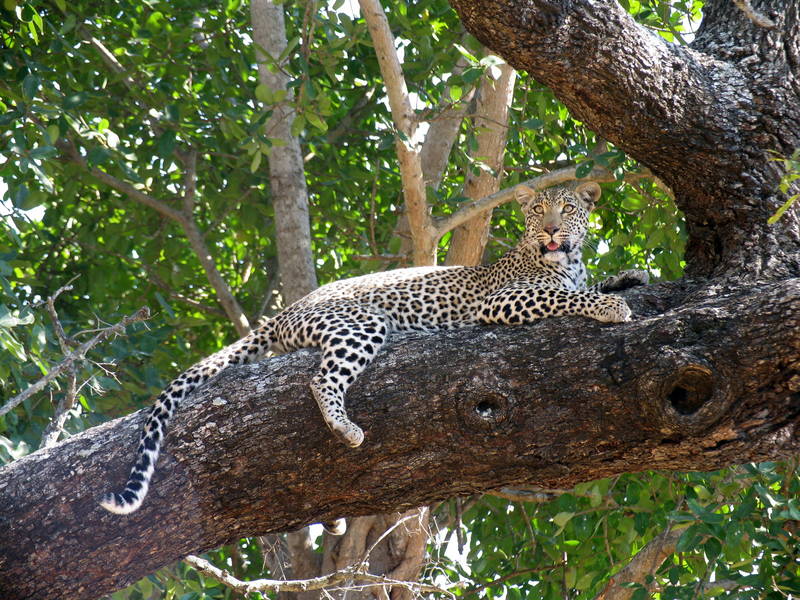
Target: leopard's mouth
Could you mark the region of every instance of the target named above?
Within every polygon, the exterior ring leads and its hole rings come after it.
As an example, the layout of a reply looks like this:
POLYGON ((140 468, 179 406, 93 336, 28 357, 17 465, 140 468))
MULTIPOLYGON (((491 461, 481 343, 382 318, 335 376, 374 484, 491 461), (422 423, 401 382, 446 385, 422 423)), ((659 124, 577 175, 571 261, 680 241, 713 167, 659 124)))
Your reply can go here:
POLYGON ((570 248, 569 242, 565 241, 560 244, 555 241, 550 241, 549 243, 541 245, 541 250, 543 255, 548 253, 555 252, 561 252, 568 253, 570 248))

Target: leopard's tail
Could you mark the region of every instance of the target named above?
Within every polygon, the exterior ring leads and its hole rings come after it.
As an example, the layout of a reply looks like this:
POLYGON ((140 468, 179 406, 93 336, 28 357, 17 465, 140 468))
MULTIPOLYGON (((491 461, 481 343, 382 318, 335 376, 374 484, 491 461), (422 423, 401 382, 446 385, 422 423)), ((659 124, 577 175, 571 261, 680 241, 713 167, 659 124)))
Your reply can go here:
POLYGON ((168 423, 181 402, 196 388, 229 366, 252 363, 264 356, 275 343, 274 332, 274 321, 269 320, 240 340, 195 364, 175 379, 159 394, 150 410, 141 434, 135 463, 131 470, 127 483, 121 492, 110 492, 105 494, 100 501, 101 506, 111 512, 119 514, 128 514, 137 510, 141 505, 147 493, 168 423))

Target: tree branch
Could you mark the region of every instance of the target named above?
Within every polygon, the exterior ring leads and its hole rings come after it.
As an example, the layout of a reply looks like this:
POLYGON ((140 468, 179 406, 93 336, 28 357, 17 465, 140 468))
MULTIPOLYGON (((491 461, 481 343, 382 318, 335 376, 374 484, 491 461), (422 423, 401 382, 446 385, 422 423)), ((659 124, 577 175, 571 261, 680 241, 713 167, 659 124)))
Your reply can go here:
POLYGON ((359 0, 361 11, 369 30, 384 81, 394 124, 398 131, 398 137, 395 144, 401 175, 406 211, 413 242, 413 261, 416 266, 435 264, 435 248, 437 241, 426 197, 419 143, 416 139, 418 131, 418 124, 411 105, 406 84, 387 18, 378 0, 359 0))
POLYGON ((684 530, 675 530, 668 529, 655 537, 637 553, 629 563, 611 578, 601 593, 594 600, 630 600, 636 590, 630 587, 623 587, 622 584, 634 582, 646 585, 645 578, 655 573, 658 568, 675 550, 676 545, 684 530))
POLYGON ((258 81, 272 90, 286 92, 285 100, 271 107, 272 113, 265 126, 266 134, 282 141, 271 147, 269 159, 270 190, 272 203, 275 212, 277 253, 284 300, 288 305, 318 287, 311 248, 308 197, 302 153, 298 137, 292 134, 292 125, 296 116, 294 101, 294 88, 289 86, 290 76, 274 62, 287 49, 287 42, 283 4, 269 0, 251 0, 250 7, 253 39, 258 67, 258 81))
POLYGON ((710 470, 744 462, 780 458, 800 451, 800 280, 790 280, 725 288, 682 282, 654 285, 625 292, 637 318, 632 322, 611 326, 580 318, 545 319, 529 326, 472 328, 436 333, 398 336, 348 392, 348 412, 368 433, 363 447, 348 449, 329 434, 307 387, 319 361, 317 352, 305 351, 227 370, 194 393, 175 416, 147 500, 138 512, 120 518, 97 506, 97 497, 126 478, 146 410, 101 426, 9 464, 0 471, 0 539, 16 540, 0 546, 0 595, 6 600, 61 597, 93 598, 123 586, 187 554, 206 551, 240 537, 290 530, 320 520, 409 509, 451 497, 516 486, 571 488, 575 483, 642 469, 710 470), (565 327, 570 333, 570 352, 562 352, 565 327))
MULTIPOLYGON (((464 203, 459 210, 436 221, 437 238, 481 214, 514 199, 514 187, 509 187, 475 201, 464 203)), ((576 180, 576 166, 569 166, 536 177, 521 183, 534 189, 539 190, 576 180)), ((601 167, 596 167, 580 181, 611 182, 616 181, 615 176, 609 171, 601 167)), ((630 182, 652 178, 650 172, 646 170, 638 173, 630 173, 626 175, 624 180, 630 182)))
POLYGON ((689 237, 686 248, 687 271, 691 276, 748 278, 794 277, 800 275, 800 207, 794 205, 789 216, 772 227, 763 225, 797 190, 779 191, 780 168, 763 158, 769 154, 790 155, 800 142, 800 104, 796 101, 800 67, 795 49, 800 43, 800 12, 790 0, 766 0, 758 6, 777 24, 773 30, 757 27, 731 0, 708 0, 703 6, 703 21, 690 47, 672 44, 646 30, 617 2, 610 0, 530 0, 522 10, 515 0, 450 0, 468 31, 514 67, 523 70, 551 88, 576 118, 647 167, 674 190, 676 202, 685 215, 689 237))
POLYGON ((100 331, 96 336, 79 346, 62 361, 54 367, 43 377, 31 385, 19 394, 11 398, 0 410, 0 416, 4 415, 34 394, 42 390, 51 382, 72 366, 77 360, 82 360, 90 349, 114 335, 122 335, 129 324, 149 318, 149 310, 146 306, 126 317, 116 324, 100 331))
MULTIPOLYGON (((483 75, 477 101, 476 111, 478 115, 473 121, 473 127, 476 131, 477 147, 472 154, 472 159, 481 162, 479 175, 473 173, 473 164, 467 167, 468 172, 465 178, 464 195, 474 201, 498 192, 503 174, 503 159, 506 145, 508 124, 508 113, 513 96, 516 77, 516 72, 507 64, 503 63, 499 68, 500 75, 495 80, 487 70, 483 75)), ((453 230, 445 264, 452 265, 480 265, 488 238, 492 211, 487 209, 453 230)))
POLYGON ((70 161, 86 169, 88 173, 113 189, 154 210, 178 224, 183 230, 209 281, 216 293, 218 300, 240 336, 246 335, 250 330, 249 323, 245 314, 228 285, 217 268, 202 234, 193 217, 192 212, 196 182, 196 152, 191 152, 185 161, 188 165, 185 177, 187 187, 183 199, 183 207, 186 212, 175 210, 163 202, 137 189, 131 185, 95 167, 89 167, 85 160, 70 143, 63 142, 59 145, 70 161))
POLYGON ((301 580, 279 580, 261 579, 250 581, 242 581, 235 578, 226 571, 221 570, 205 559, 190 555, 183 560, 200 572, 222 583, 231 589, 242 594, 274 592, 302 592, 314 590, 321 590, 344 584, 344 588, 354 587, 358 583, 368 583, 372 586, 377 585, 405 587, 419 593, 429 593, 444 594, 452 597, 453 594, 442 588, 417 582, 402 581, 368 573, 356 567, 344 569, 324 576, 301 580))

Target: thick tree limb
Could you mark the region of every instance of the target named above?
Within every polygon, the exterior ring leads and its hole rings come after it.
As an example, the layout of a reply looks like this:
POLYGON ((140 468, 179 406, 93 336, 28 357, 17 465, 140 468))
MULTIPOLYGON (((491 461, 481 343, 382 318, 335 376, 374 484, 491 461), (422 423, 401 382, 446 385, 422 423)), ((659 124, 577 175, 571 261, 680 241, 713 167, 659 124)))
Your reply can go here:
POLYGON ((707 0, 702 24, 691 47, 672 44, 639 26, 616 0, 530 0, 522 4, 514 0, 450 0, 468 31, 517 69, 526 71, 551 88, 578 119, 645 165, 675 191, 676 201, 686 217, 689 240, 687 251, 687 272, 696 275, 800 276, 800 211, 796 205, 775 227, 766 227, 766 220, 793 194, 800 190, 796 185, 787 195, 777 191, 782 169, 768 158, 772 155, 789 156, 800 143, 800 11, 798 3, 788 0, 753 0, 751 7, 774 22, 776 28, 766 29, 754 23, 730 0, 707 0))
POLYGON ((627 292, 638 319, 613 327, 582 319, 547 319, 526 327, 484 327, 396 338, 352 388, 347 399, 351 416, 368 432, 365 444, 354 451, 335 441, 324 426, 307 387, 318 357, 309 350, 228 371, 199 390, 174 418, 149 497, 140 511, 123 518, 101 510, 96 498, 126 478, 144 411, 93 429, 51 448, 29 455, 0 470, 0 597, 9 600, 24 598, 95 598, 188 554, 213 548, 239 537, 295 528, 316 520, 399 510, 500 487, 531 484, 564 489, 580 481, 643 469, 712 469, 746 461, 774 459, 800 451, 800 279, 737 287, 683 283, 662 284, 627 292))

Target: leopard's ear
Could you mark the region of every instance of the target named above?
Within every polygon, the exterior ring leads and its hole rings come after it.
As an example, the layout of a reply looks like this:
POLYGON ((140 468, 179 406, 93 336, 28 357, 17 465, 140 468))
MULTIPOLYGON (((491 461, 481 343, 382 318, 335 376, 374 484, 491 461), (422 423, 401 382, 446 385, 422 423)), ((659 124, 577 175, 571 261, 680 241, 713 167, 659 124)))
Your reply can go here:
POLYGON ((588 211, 592 211, 601 194, 601 188, 596 182, 585 182, 577 187, 574 192, 576 197, 588 211))
POLYGON ((519 184, 514 190, 515 199, 516 199, 522 208, 523 212, 527 213, 528 209, 538 193, 533 189, 525 185, 519 184))

